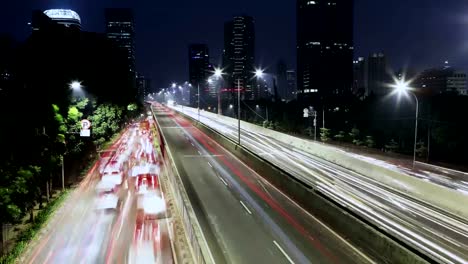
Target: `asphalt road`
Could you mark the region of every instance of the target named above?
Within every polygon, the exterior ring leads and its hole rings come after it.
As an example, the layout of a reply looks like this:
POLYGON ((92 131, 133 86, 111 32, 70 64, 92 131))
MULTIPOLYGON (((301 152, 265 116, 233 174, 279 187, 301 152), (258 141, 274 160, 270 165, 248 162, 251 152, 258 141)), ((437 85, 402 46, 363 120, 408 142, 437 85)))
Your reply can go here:
MULTIPOLYGON (((452 263, 468 263, 468 221, 415 199, 397 192, 388 187, 359 174, 294 148, 275 139, 261 134, 241 129, 241 140, 242 144, 258 155, 278 166, 294 176, 308 183, 339 203, 359 214, 381 228, 441 262, 452 263)), ((201 122, 237 142, 238 125, 223 124, 220 120, 206 117, 202 113, 201 122)), ((184 107, 184 113, 198 119, 196 110, 184 107)))
POLYGON ((370 263, 371 259, 359 251, 301 208, 227 151, 184 119, 173 115, 160 108, 156 108, 155 113, 188 194, 217 263, 370 263))

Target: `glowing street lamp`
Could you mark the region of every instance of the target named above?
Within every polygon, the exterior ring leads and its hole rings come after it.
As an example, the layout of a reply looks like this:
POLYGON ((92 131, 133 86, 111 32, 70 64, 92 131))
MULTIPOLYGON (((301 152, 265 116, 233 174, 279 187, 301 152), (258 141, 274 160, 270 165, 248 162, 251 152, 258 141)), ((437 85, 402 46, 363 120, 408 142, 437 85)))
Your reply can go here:
POLYGON ((81 82, 77 81, 72 81, 69 85, 69 87, 73 90, 80 90, 82 87, 81 82))
POLYGON ((216 78, 221 78, 223 74, 224 74, 222 69, 220 68, 215 68, 214 75, 216 78))
POLYGON ((399 96, 411 94, 414 98, 416 103, 415 126, 415 136, 414 140, 413 159, 413 166, 415 165, 416 159, 417 139, 418 120, 419 116, 419 101, 417 97, 412 91, 413 90, 410 86, 411 81, 407 81, 403 79, 401 80, 395 80, 395 84, 391 85, 390 85, 399 96))
POLYGON ((264 70, 260 68, 259 68, 255 70, 255 77, 260 79, 264 77, 264 70))
POLYGON ((408 93, 412 90, 411 89, 409 85, 410 85, 410 81, 401 80, 397 80, 396 79, 395 84, 391 85, 399 95, 408 93))
MULTIPOLYGON (((222 77, 224 74, 223 70, 220 68, 215 67, 214 69, 213 76, 216 80, 222 79, 222 77)), ((220 88, 218 83, 217 93, 218 101, 218 114, 220 115, 222 114, 221 93, 220 88)), ((213 82, 213 78, 209 78, 212 80, 213 82)), ((208 82, 210 82, 209 79, 208 82)))

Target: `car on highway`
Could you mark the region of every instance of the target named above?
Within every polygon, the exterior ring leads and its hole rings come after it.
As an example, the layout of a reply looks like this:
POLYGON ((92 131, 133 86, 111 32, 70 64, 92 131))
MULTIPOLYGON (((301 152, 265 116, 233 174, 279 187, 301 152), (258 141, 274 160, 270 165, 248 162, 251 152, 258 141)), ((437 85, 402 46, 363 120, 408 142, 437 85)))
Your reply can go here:
POLYGON ((154 190, 148 190, 144 185, 139 191, 137 199, 137 212, 143 215, 144 219, 148 220, 152 220, 161 219, 165 217, 166 213, 166 204, 163 196, 158 191, 154 190))
POLYGON ((161 247, 161 243, 160 226, 158 220, 150 219, 146 218, 143 212, 139 211, 137 215, 134 232, 133 243, 131 244, 127 262, 131 264, 136 263, 160 263, 161 247))
POLYGON ((117 215, 120 210, 121 205, 122 205, 121 201, 117 195, 113 193, 107 193, 97 197, 96 203, 94 208, 96 212, 100 213, 102 212, 108 214, 113 214, 117 215))

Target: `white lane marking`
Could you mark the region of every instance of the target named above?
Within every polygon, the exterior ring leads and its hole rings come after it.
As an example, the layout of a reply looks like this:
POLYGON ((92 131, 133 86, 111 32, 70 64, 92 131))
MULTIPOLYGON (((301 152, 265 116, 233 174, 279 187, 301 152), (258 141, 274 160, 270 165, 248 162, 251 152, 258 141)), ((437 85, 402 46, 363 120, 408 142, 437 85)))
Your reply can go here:
POLYGON ((288 263, 294 264, 294 262, 282 248, 274 239, 273 242, 275 245, 287 259, 290 262, 288 263))
POLYGON ((241 201, 240 202, 241 204, 244 208, 249 214, 253 214, 252 213, 245 204, 241 201))
POLYGON ((198 150, 199 155, 201 155, 203 154, 199 151, 198 150))
POLYGON ((228 186, 228 183, 221 177, 219 177, 220 180, 227 186, 228 186))
POLYGON ((213 168, 213 167, 210 162, 207 162, 210 167, 213 168))

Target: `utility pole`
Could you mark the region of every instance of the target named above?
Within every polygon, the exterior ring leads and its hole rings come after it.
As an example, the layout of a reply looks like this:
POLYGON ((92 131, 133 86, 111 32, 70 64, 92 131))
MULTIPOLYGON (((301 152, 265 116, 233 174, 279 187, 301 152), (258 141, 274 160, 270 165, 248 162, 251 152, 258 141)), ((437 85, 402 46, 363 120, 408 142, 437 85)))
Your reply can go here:
POLYGON ((240 104, 240 79, 238 79, 238 143, 240 147, 241 141, 241 132, 240 123, 241 125, 240 118, 241 111, 240 104))
POLYGON ((427 151, 426 162, 429 163, 430 155, 430 149, 431 133, 431 124, 429 124, 428 128, 428 132, 427 147, 427 151))
POLYGON ((325 104, 323 107, 322 115, 323 113, 322 119, 323 123, 323 127, 325 130, 325 104))
POLYGON ((317 134, 317 111, 315 111, 313 112, 314 118, 313 122, 314 128, 314 141, 317 141, 317 136, 316 138, 317 134))
POLYGON ((218 98, 218 114, 221 115, 222 115, 222 111, 221 96, 221 86, 220 88, 218 84, 218 96, 217 94, 218 98))
POLYGON ((200 124, 200 86, 198 83, 198 121, 200 124))
POLYGON ((64 156, 62 155, 61 159, 62 163, 61 161, 62 165, 61 167, 62 177, 62 191, 66 190, 65 189, 64 180, 64 173, 65 175, 64 168, 64 156))

